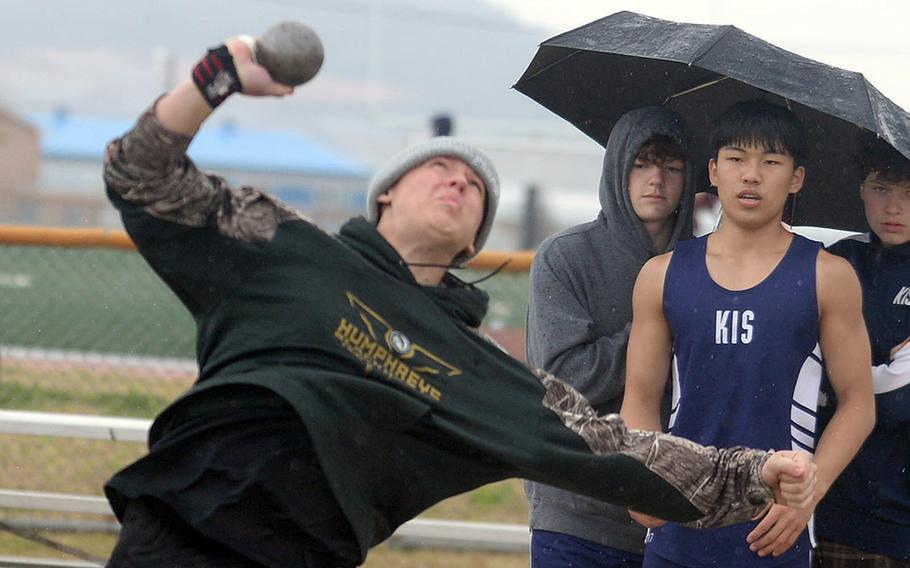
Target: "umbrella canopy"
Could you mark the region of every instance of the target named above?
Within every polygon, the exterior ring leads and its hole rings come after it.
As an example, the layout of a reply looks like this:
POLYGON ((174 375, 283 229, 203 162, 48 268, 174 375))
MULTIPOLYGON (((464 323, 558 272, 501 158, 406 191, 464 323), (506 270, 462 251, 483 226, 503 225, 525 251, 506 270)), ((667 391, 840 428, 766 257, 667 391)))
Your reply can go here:
POLYGON ((570 122, 604 146, 615 123, 627 110, 650 105, 666 105, 685 117, 692 135, 690 163, 703 172, 697 190, 707 190, 708 139, 713 121, 729 104, 761 97, 791 108, 806 127, 809 143, 806 182, 784 216, 791 225, 809 225, 848 230, 866 230, 859 193, 858 158, 865 144, 886 144, 895 150, 896 159, 910 159, 910 116, 871 85, 861 74, 833 67, 786 51, 732 26, 676 23, 629 12, 620 12, 544 41, 515 88, 570 122))

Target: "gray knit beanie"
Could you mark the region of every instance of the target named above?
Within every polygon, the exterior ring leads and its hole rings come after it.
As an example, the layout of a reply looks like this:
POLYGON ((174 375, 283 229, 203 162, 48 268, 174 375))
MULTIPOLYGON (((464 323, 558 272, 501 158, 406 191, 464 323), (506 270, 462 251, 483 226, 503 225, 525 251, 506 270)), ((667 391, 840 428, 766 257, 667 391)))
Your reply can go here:
MULTIPOLYGON (((489 235, 492 226, 499 200, 499 183, 497 174, 492 162, 488 157, 477 149, 455 138, 447 136, 440 136, 411 146, 399 152, 377 171, 370 184, 367 199, 367 220, 375 225, 378 223, 380 210, 377 198, 391 188, 409 171, 435 157, 442 156, 460 159, 470 166, 483 182, 486 188, 486 199, 483 218, 474 242, 475 254, 481 250, 489 235)), ((459 263, 465 262, 474 256, 463 252, 455 257, 454 262, 459 263)))

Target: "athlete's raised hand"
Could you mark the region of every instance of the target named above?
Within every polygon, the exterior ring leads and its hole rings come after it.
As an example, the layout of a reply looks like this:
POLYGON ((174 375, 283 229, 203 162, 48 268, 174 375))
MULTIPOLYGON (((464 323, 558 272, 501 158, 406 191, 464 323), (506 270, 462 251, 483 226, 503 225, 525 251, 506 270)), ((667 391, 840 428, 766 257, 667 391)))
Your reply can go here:
POLYGON ((230 39, 225 42, 231 55, 241 83, 243 94, 254 96, 285 96, 294 93, 294 87, 277 82, 270 75, 266 68, 254 61, 253 52, 255 39, 249 36, 238 36, 230 39))

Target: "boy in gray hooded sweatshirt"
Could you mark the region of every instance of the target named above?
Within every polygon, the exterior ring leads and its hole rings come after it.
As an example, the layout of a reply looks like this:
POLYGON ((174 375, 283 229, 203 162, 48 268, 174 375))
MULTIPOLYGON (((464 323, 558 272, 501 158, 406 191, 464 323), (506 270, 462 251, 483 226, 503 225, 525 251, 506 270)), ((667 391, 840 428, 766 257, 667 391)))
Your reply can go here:
MULTIPOLYGON (((672 249, 677 240, 691 237, 694 190, 690 168, 686 167, 687 132, 681 117, 664 107, 647 107, 628 112, 615 125, 607 143, 599 192, 601 211, 595 220, 570 228, 545 240, 539 247, 531 269, 529 308, 527 326, 527 353, 529 363, 561 377, 581 392, 601 414, 620 411, 625 380, 625 357, 632 316, 631 307, 632 289, 640 268, 651 257, 672 249)), ((526 488, 530 505, 530 526, 532 530, 532 568, 564 566, 584 567, 641 566, 645 529, 630 519, 625 509, 543 484, 528 482, 526 488)))

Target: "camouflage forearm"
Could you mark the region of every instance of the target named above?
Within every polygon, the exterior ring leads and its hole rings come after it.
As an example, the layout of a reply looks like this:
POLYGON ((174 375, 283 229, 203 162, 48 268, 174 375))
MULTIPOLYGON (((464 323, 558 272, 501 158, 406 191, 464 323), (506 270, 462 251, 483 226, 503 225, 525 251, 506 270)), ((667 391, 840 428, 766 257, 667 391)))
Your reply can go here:
POLYGON ((105 160, 104 177, 109 189, 129 203, 139 206, 155 217, 190 227, 215 226, 222 235, 246 241, 270 240, 281 222, 302 218, 298 213, 288 208, 268 194, 249 188, 231 189, 222 177, 200 171, 185 154, 191 138, 165 129, 155 117, 153 107, 143 114, 134 128, 108 145, 105 160))
POLYGON ((701 528, 726 525, 750 520, 773 501, 773 491, 762 479, 761 470, 768 457, 768 452, 739 447, 723 449, 702 446, 688 440, 657 432, 629 430, 618 414, 598 415, 583 396, 569 385, 542 371, 534 370, 546 388, 544 404, 559 416, 565 425, 582 437, 593 453, 600 455, 618 453, 631 457, 674 487, 705 516, 687 526, 701 528))

